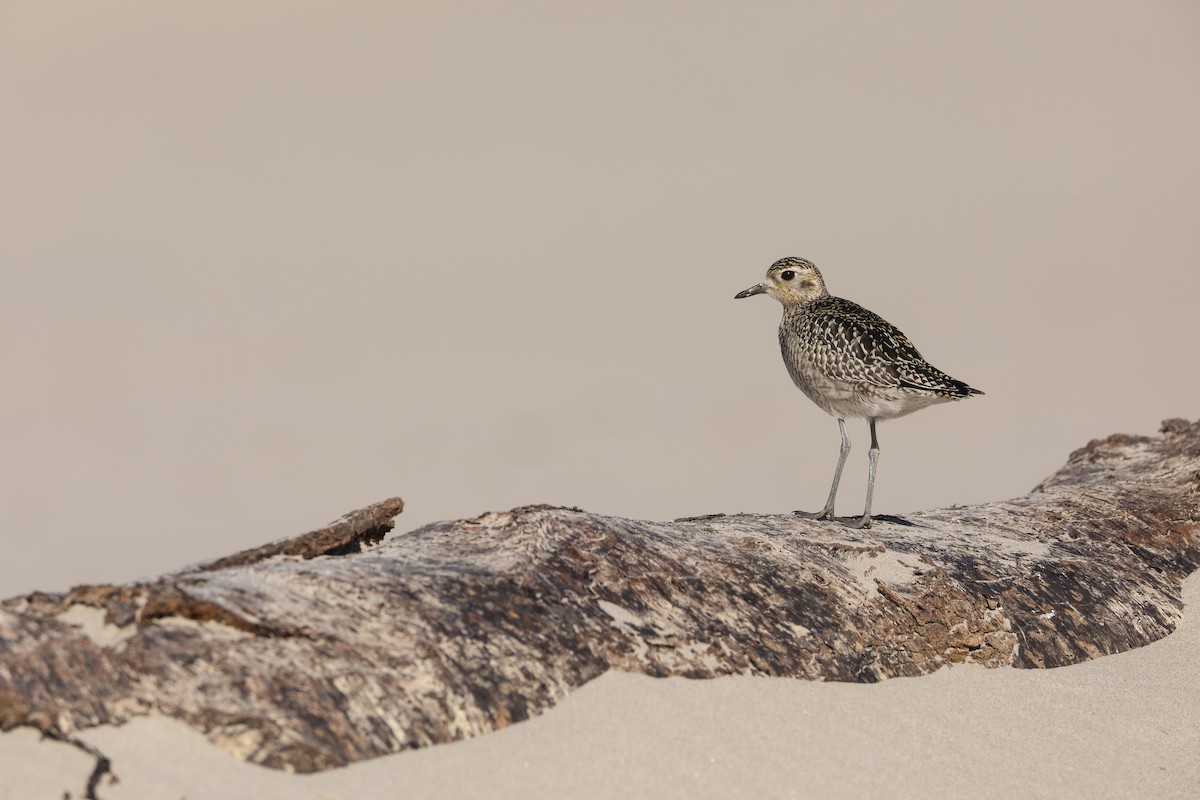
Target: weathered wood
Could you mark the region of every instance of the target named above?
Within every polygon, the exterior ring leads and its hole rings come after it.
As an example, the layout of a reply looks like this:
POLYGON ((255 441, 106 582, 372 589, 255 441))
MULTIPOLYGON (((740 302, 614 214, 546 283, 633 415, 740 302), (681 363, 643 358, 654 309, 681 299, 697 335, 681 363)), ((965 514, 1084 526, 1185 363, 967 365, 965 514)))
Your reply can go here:
POLYGON ((345 515, 334 523, 310 533, 247 550, 200 565, 195 571, 210 571, 264 561, 270 558, 292 556, 308 559, 326 555, 344 555, 359 552, 381 541, 394 527, 394 518, 403 511, 404 504, 400 498, 392 498, 345 515))
POLYGON ((307 536, 135 584, 78 587, 63 595, 33 594, 0 604, 0 729, 28 724, 60 738, 82 729, 156 711, 185 721, 242 759, 268 766, 306 772, 486 732, 539 713, 608 668, 701 678, 740 673, 851 681, 924 674, 956 661, 1015 667, 1055 667, 1140 646, 1170 633, 1180 616, 1180 580, 1200 565, 1200 425, 1169 419, 1158 437, 1112 436, 1075 451, 1065 467, 1022 499, 879 518, 867 532, 788 516, 741 514, 652 522, 600 516, 575 509, 533 506, 420 528, 354 553, 385 533, 402 504, 389 500, 307 536))

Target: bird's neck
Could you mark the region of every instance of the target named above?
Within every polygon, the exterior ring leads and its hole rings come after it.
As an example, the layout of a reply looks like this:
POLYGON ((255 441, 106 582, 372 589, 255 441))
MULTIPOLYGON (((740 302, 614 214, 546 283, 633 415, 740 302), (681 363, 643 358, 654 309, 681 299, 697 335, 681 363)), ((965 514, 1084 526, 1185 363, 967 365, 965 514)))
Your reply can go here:
POLYGON ((784 306, 785 313, 790 312, 799 313, 813 304, 820 301, 832 297, 822 284, 812 290, 791 298, 784 306))

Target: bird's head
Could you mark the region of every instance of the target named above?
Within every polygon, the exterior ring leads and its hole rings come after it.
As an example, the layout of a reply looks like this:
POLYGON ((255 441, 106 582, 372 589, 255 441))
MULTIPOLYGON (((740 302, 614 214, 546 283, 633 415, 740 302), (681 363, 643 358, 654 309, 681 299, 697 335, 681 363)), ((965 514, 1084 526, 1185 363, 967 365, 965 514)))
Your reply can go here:
POLYGON ((739 299, 762 293, 770 295, 785 305, 803 305, 828 295, 822 276, 815 265, 806 259, 794 257, 786 257, 774 263, 768 270, 764 281, 737 294, 734 298, 739 299))

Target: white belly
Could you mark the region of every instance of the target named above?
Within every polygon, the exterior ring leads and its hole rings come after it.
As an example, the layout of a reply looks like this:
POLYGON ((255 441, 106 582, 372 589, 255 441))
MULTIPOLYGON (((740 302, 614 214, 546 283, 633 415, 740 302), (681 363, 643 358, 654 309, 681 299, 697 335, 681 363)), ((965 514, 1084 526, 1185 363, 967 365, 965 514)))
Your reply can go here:
POLYGON ((831 379, 818 371, 805 369, 792 375, 798 387, 817 405, 831 415, 841 418, 859 418, 892 419, 908 414, 931 405, 948 402, 951 398, 895 387, 880 387, 864 384, 853 384, 831 379))

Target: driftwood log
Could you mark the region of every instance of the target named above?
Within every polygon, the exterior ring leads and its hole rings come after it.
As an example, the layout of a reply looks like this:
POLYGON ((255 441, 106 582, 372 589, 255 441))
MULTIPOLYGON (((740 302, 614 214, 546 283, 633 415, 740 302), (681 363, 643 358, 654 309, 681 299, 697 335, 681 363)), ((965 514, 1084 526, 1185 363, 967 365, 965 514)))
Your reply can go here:
POLYGON ((79 730, 155 712, 183 720, 238 757, 264 766, 306 772, 484 733, 533 716, 608 669, 696 678, 749 674, 860 682, 924 674, 956 661, 1028 668, 1057 667, 1147 644, 1172 632, 1181 612, 1180 582, 1200 564, 1200 425, 1169 419, 1158 437, 1113 435, 1074 452, 1065 467, 1021 499, 880 518, 866 532, 785 515, 732 514, 653 522, 601 516, 570 508, 534 506, 428 526, 381 541, 403 504, 393 499, 355 513, 320 531, 136 584, 80 586, 65 594, 36 593, 0 603, 0 730, 29 725, 66 742, 79 730))

